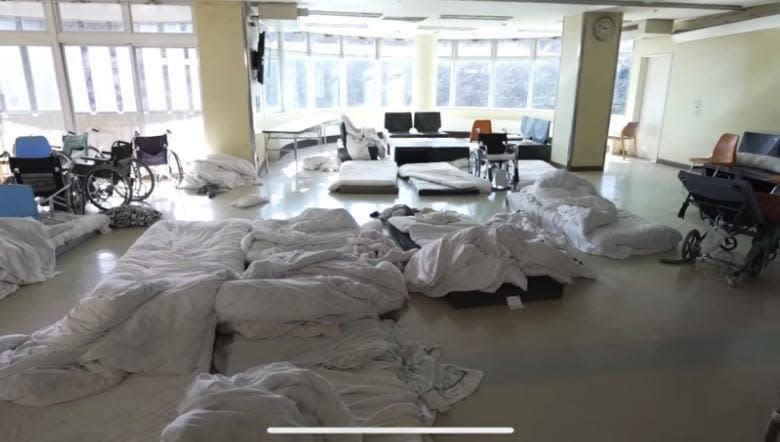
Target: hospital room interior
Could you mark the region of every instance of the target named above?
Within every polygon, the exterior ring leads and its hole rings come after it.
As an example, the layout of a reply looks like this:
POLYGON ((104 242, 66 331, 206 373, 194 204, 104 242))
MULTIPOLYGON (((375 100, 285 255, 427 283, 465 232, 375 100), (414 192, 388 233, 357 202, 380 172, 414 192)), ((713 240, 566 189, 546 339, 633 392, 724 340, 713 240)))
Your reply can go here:
POLYGON ((196 441, 708 441, 780 441, 780 54, 780 0, 152 0, 2 0, 0 4, 0 440, 9 442, 196 441))

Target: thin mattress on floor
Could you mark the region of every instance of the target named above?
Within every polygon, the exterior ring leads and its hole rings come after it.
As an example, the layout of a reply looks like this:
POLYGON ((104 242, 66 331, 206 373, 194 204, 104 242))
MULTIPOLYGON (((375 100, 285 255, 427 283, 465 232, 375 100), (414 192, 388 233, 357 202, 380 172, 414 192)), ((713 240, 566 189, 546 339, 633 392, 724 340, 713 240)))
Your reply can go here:
MULTIPOLYGON (((596 227, 583 234, 574 235, 567 235, 568 240, 574 247, 583 252, 618 259, 625 259, 632 255, 643 255, 656 253, 672 249, 680 242, 681 236, 678 231, 668 226, 641 217, 625 210, 618 209, 616 222, 596 227)), ((507 202, 512 212, 522 211, 529 214, 547 231, 553 233, 563 233, 560 227, 563 223, 560 213, 556 210, 547 210, 525 192, 515 192, 507 195, 507 202)))
POLYGON ((405 164, 398 169, 398 174, 401 178, 410 179, 420 195, 462 194, 489 193, 493 190, 488 180, 477 177, 446 162, 433 162, 431 163, 415 163, 405 164))
POLYGON ((545 173, 552 170, 557 169, 547 162, 540 160, 520 160, 517 162, 518 182, 516 185, 517 190, 532 184, 545 173))
POLYGON ((334 183, 330 186, 330 191, 334 192, 349 193, 397 193, 398 189, 397 184, 397 178, 398 168, 395 162, 387 160, 355 160, 344 162, 341 166, 338 177, 334 183))

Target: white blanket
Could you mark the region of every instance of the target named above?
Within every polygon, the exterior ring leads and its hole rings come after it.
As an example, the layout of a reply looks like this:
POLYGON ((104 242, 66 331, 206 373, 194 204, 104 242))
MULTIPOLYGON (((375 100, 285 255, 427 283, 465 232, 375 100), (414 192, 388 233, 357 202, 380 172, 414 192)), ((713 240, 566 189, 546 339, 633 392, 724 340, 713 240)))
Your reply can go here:
POLYGON ((413 242, 421 246, 461 229, 478 225, 471 217, 453 211, 429 212, 427 213, 419 213, 412 216, 392 217, 387 221, 401 232, 408 233, 413 242))
POLYGON ((47 233, 43 224, 39 221, 29 218, 0 218, 0 300, 19 289, 21 285, 45 281, 55 276, 55 243, 47 233))
MULTIPOLYGON (((274 363, 249 370, 230 377, 219 375, 201 374, 189 388, 185 399, 180 407, 180 416, 163 431, 161 441, 166 442, 188 442, 226 440, 238 442, 273 441, 295 441, 312 440, 311 437, 268 435, 268 427, 277 426, 340 427, 355 426, 355 420, 333 386, 320 375, 311 370, 298 368, 288 363, 274 363)), ((362 441, 361 435, 342 435, 324 435, 322 441, 362 441)))
POLYGON ((224 326, 247 337, 260 338, 290 334, 301 336, 315 336, 329 333, 343 323, 365 316, 375 316, 399 309, 408 297, 402 274, 396 267, 383 260, 373 265, 367 261, 342 252, 329 250, 318 252, 299 252, 277 253, 264 260, 254 261, 247 270, 240 281, 231 281, 223 284, 217 295, 215 308, 220 322, 224 326))
POLYGON ((601 197, 589 183, 565 171, 557 171, 547 174, 537 183, 507 196, 510 208, 515 211, 521 211, 531 216, 533 220, 551 234, 565 235, 573 246, 586 253, 618 259, 624 259, 630 256, 656 253, 672 249, 679 243, 682 237, 678 231, 670 227, 643 218, 623 210, 617 210, 612 203, 601 197))
POLYGON ((302 160, 304 169, 314 171, 330 172, 339 171, 339 162, 337 157, 332 154, 322 154, 320 155, 314 155, 306 157, 302 160))
POLYGON ((385 140, 380 137, 374 129, 368 128, 357 128, 346 115, 342 115, 342 121, 344 122, 346 131, 346 148, 352 160, 371 160, 368 146, 377 146, 377 153, 379 158, 384 158, 387 150, 387 146, 385 140))
POLYGON ((396 185, 398 170, 396 163, 390 160, 380 160, 370 161, 352 160, 342 164, 337 179, 333 182, 329 188, 332 193, 346 187, 392 187, 396 185))
POLYGON ((414 163, 401 165, 398 170, 398 175, 403 178, 415 178, 455 189, 477 189, 481 193, 490 193, 492 189, 490 181, 477 177, 459 169, 446 162, 435 162, 431 163, 414 163))
POLYGON ((250 229, 247 221, 225 221, 221 222, 160 222, 151 227, 118 262, 111 274, 61 320, 30 335, 0 340, 0 398, 24 405, 46 405, 76 399, 102 391, 114 385, 131 373, 155 375, 182 375, 209 368, 215 326, 214 297, 221 282, 237 276, 243 267, 244 257, 239 246, 240 240, 250 229))
POLYGON ((205 159, 195 161, 192 172, 186 175, 179 188, 185 189, 196 190, 208 185, 213 185, 222 189, 232 189, 236 187, 248 185, 260 184, 255 166, 248 161, 240 158, 224 154, 211 154, 205 159))
POLYGON ((405 274, 408 290, 434 297, 440 297, 455 291, 478 291, 493 292, 505 283, 511 283, 526 290, 528 276, 548 276, 562 283, 571 283, 574 277, 592 277, 592 273, 556 247, 540 240, 535 232, 526 230, 511 223, 495 223, 488 226, 476 226, 462 229, 429 243, 421 248, 406 265, 405 274))

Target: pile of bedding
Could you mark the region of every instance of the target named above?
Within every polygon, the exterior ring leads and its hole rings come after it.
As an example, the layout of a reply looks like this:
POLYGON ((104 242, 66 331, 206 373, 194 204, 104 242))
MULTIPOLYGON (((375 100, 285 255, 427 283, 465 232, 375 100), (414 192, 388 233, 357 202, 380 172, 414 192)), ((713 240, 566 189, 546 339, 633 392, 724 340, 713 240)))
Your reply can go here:
POLYGON ((154 225, 133 245, 104 280, 60 321, 28 335, 17 335, 0 338, 0 399, 23 405, 41 406, 77 399, 103 391, 115 385, 131 374, 162 375, 187 375, 198 370, 207 370, 210 364, 216 318, 213 307, 217 289, 226 280, 238 277, 244 266, 244 255, 240 249, 240 240, 250 231, 247 221, 177 223, 164 221, 154 225))
POLYGON ((92 214, 78 215, 62 212, 57 212, 54 216, 54 222, 49 222, 45 223, 45 229, 46 233, 52 240, 56 248, 60 248, 66 244, 88 235, 94 232, 107 233, 112 230, 109 228, 110 218, 103 214, 92 214))
POLYGON ((20 285, 42 282, 52 278, 56 275, 55 270, 55 242, 47 233, 44 224, 31 218, 0 218, 0 300, 19 289, 20 285))
POLYGON ((244 159, 224 154, 210 154, 206 159, 196 160, 192 171, 185 176, 180 186, 181 189, 199 190, 210 186, 216 189, 227 190, 242 186, 260 184, 255 166, 250 162, 244 159))
POLYGON ((521 220, 512 219, 506 220, 497 219, 486 225, 478 225, 459 229, 450 233, 438 232, 444 236, 426 242, 407 264, 404 273, 409 291, 433 297, 441 297, 453 292, 473 291, 494 292, 506 282, 526 290, 529 276, 547 276, 560 283, 571 284, 577 277, 594 278, 593 273, 556 246, 548 237, 535 228, 530 228, 521 220))
POLYGON ((468 193, 490 193, 492 189, 490 181, 482 178, 477 177, 446 162, 433 162, 431 163, 414 163, 401 165, 398 170, 398 175, 403 178, 411 179, 421 196, 427 194, 468 193))
POLYGON ((618 210, 613 203, 602 197, 591 183, 564 170, 557 170, 546 173, 532 185, 512 194, 507 197, 511 210, 526 212, 547 232, 565 235, 573 246, 584 252, 619 259, 623 259, 633 255, 650 254, 669 250, 675 247, 682 238, 679 232, 672 228, 640 217, 624 210, 618 210))

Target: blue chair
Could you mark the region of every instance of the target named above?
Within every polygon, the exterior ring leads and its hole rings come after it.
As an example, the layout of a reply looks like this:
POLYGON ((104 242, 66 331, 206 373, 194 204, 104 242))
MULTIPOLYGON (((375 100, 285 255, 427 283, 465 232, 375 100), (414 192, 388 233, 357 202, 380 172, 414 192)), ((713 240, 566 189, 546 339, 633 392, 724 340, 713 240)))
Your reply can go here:
POLYGON ((52 155, 52 150, 51 146, 46 138, 42 136, 23 136, 16 139, 14 144, 15 148, 15 157, 22 158, 44 158, 52 155))
POLYGON ((32 187, 27 185, 11 184, 0 185, 0 218, 5 217, 31 217, 40 220, 41 218, 35 199, 32 187))

